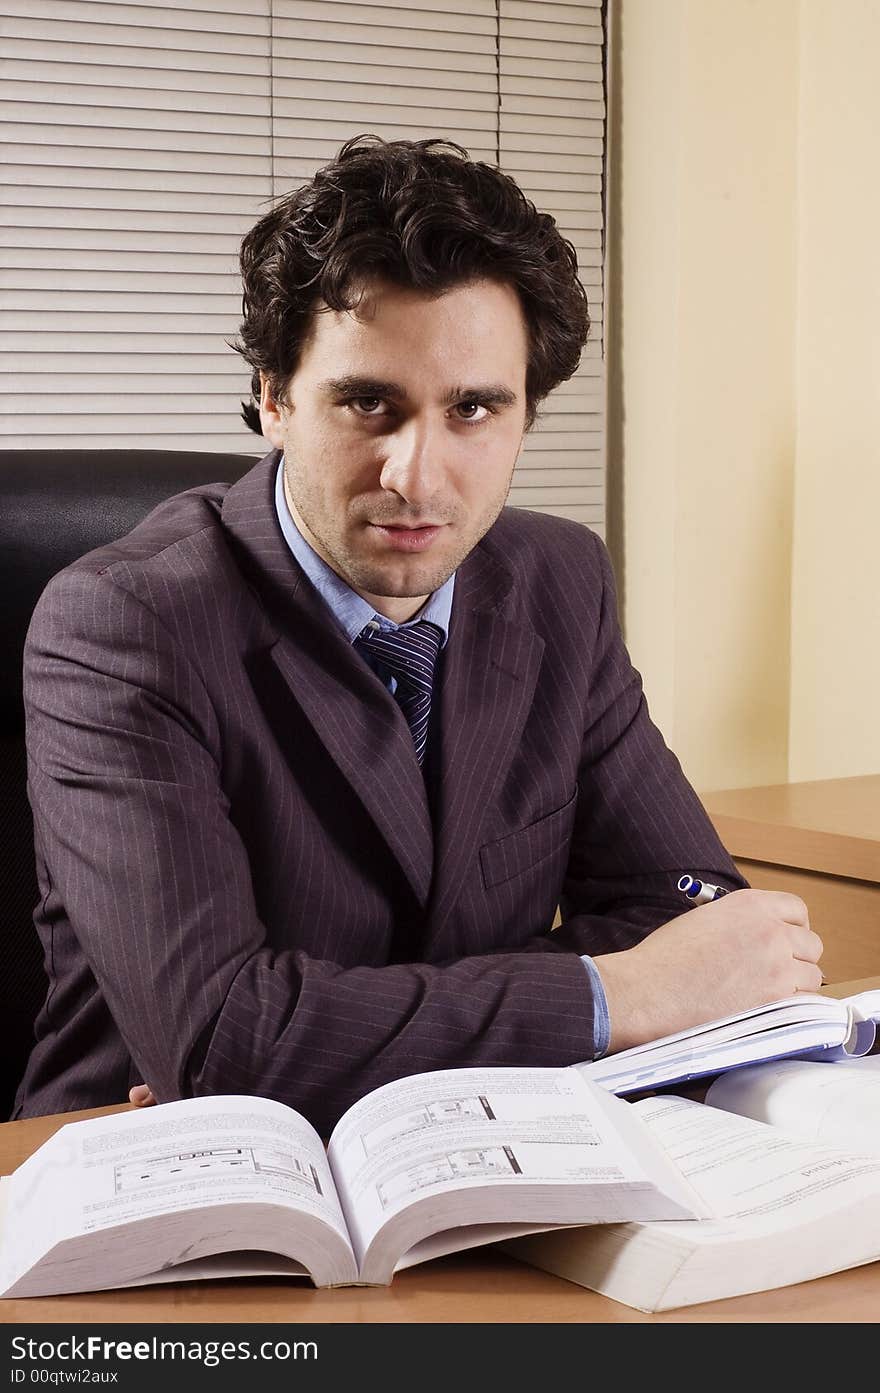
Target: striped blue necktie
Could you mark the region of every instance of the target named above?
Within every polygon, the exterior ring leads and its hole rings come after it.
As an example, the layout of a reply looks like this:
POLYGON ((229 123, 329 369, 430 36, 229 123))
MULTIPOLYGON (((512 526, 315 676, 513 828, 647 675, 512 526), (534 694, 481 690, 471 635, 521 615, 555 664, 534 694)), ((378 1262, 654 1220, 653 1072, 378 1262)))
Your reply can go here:
POLYGON ((367 625, 355 641, 355 648, 374 659, 381 678, 390 673, 397 683, 394 695, 403 713, 411 731, 419 764, 423 762, 428 730, 431 702, 434 668, 443 637, 440 628, 428 621, 422 620, 413 625, 385 631, 374 621, 367 625))

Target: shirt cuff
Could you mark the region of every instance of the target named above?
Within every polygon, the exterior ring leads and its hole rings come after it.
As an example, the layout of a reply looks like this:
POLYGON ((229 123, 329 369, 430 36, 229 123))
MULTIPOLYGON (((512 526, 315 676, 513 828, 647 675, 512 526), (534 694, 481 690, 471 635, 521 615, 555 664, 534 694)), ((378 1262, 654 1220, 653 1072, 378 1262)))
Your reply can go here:
POLYGON ((594 1059, 599 1059, 606 1053, 610 1042, 610 1018, 605 990, 598 969, 590 956, 582 955, 581 958, 590 979, 594 1003, 594 1059))

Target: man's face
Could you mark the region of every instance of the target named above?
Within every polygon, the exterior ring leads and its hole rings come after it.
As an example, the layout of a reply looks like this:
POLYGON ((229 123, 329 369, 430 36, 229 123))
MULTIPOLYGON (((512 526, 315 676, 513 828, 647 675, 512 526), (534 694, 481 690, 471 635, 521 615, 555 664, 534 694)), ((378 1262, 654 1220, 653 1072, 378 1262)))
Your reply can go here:
POLYGON ((399 623, 412 616, 459 565, 495 520, 505 500, 524 432, 527 331, 516 292, 507 286, 480 279, 436 297, 381 282, 373 284, 356 312, 319 311, 283 404, 273 400, 264 383, 260 415, 265 438, 284 451, 286 496, 297 526, 321 557, 379 612, 399 623))

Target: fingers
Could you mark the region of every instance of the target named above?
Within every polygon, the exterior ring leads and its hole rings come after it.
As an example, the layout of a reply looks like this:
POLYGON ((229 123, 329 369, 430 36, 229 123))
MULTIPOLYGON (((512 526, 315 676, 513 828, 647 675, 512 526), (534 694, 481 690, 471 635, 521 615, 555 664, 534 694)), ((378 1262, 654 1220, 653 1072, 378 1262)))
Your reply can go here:
POLYGON ((140 1084, 132 1087, 129 1091, 129 1100, 132 1106, 137 1107, 142 1107, 155 1105, 156 1100, 149 1086, 145 1084, 140 1084))
POLYGON ((816 965, 810 962, 805 962, 795 959, 793 964, 795 971, 795 977, 794 992, 805 992, 816 993, 821 989, 823 979, 821 971, 816 965))
POLYGON ((773 911, 782 923, 792 926, 794 932, 790 937, 792 955, 797 959, 809 963, 816 963, 821 958, 824 946, 820 937, 810 928, 808 905, 798 896, 784 891, 743 891, 738 894, 754 896, 766 906, 772 906, 773 911))
POLYGON ((797 941, 793 946, 793 956, 798 960, 814 964, 818 962, 824 950, 823 940, 814 931, 807 929, 803 934, 799 935, 797 941))
POLYGON ((747 889, 732 893, 739 898, 745 903, 752 902, 755 906, 771 912, 773 917, 787 923, 808 928, 809 922, 808 906, 800 896, 784 891, 747 889))
POLYGON ((765 891, 764 894, 772 896, 777 903, 776 907, 781 919, 788 923, 805 927, 809 927, 809 916, 807 904, 798 896, 788 892, 774 891, 765 891))

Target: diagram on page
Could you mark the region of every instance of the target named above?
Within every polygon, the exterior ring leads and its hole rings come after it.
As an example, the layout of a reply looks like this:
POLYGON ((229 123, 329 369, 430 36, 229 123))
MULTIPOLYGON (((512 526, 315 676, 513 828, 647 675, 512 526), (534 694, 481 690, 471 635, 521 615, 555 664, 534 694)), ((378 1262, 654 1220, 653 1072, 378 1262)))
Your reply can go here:
POLYGON ((450 1123, 477 1122, 484 1120, 495 1121, 495 1115, 487 1097, 480 1095, 465 1097, 433 1100, 408 1111, 396 1115, 363 1132, 361 1137, 364 1153, 369 1156, 395 1139, 428 1130, 433 1127, 450 1123))
POLYGON ((402 1170, 380 1181, 376 1188, 383 1210, 395 1206, 402 1200, 415 1196, 419 1190, 438 1184, 468 1178, 496 1178, 502 1175, 522 1175, 522 1169, 512 1149, 508 1145, 448 1152, 402 1170))
POLYGON ((114 1168, 115 1193, 119 1195, 142 1192, 148 1188, 192 1180, 198 1180, 238 1171, 253 1175, 277 1175, 295 1183, 304 1184, 319 1195, 324 1194, 315 1166, 290 1153, 265 1146, 231 1146, 158 1154, 116 1164, 114 1168))

